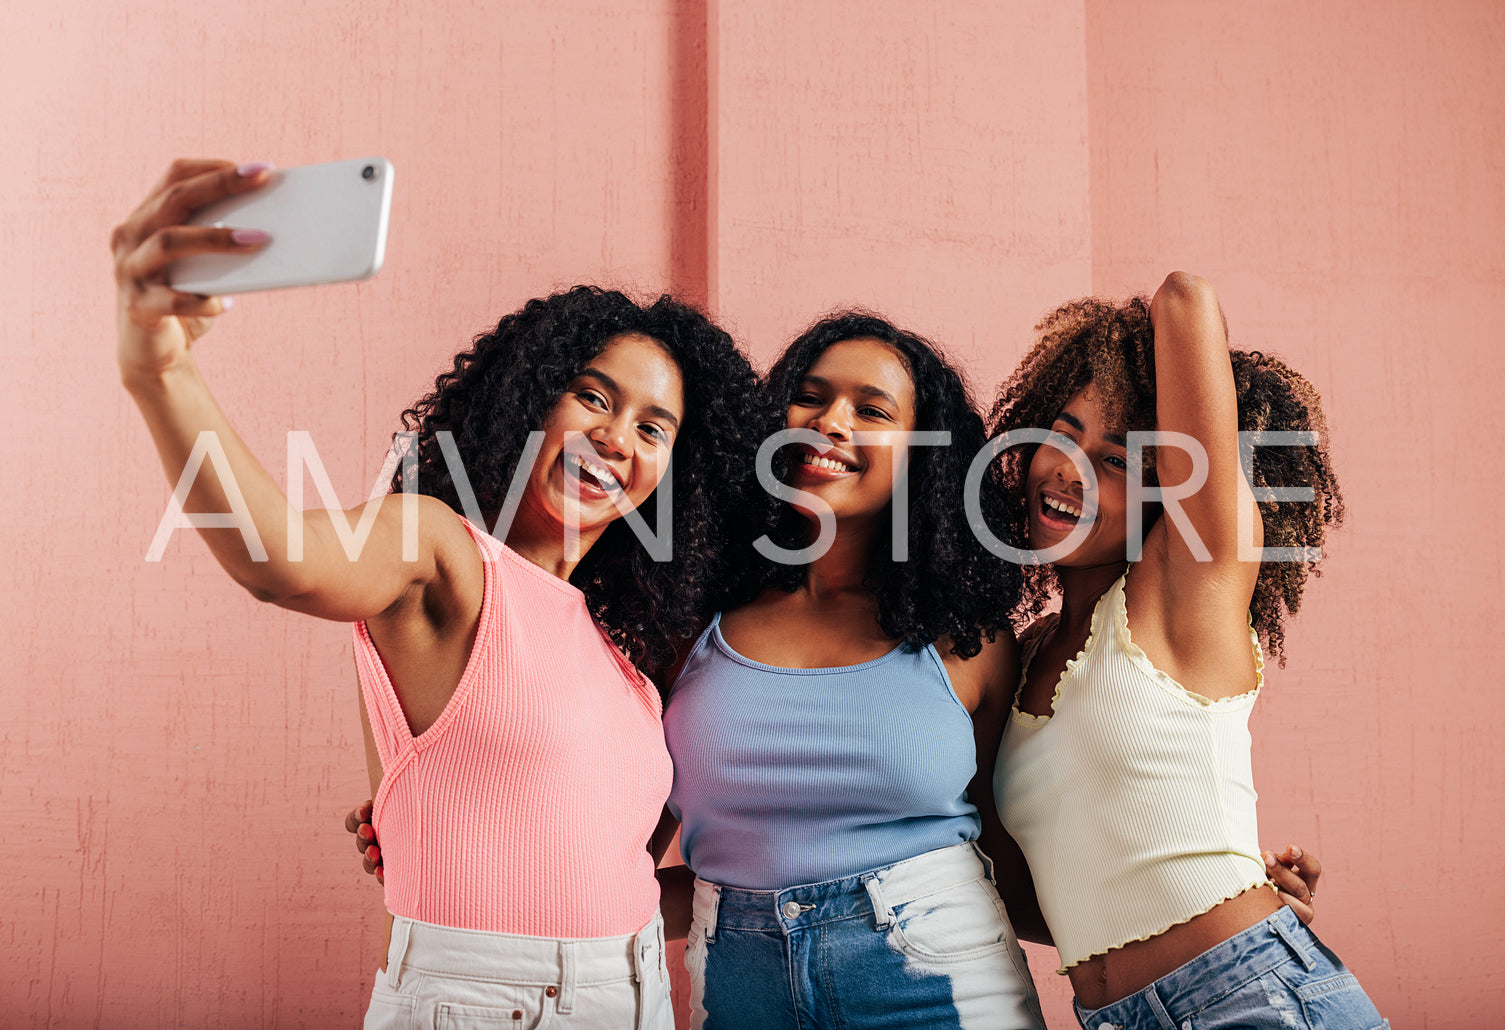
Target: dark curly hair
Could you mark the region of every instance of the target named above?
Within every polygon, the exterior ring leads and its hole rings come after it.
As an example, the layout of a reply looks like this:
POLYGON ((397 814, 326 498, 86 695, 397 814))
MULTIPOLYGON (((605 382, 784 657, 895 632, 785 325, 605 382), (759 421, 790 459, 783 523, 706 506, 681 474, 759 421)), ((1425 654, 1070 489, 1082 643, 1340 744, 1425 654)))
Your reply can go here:
MULTIPOLYGON (((1157 420, 1153 335, 1147 298, 1138 296, 1121 303, 1095 298, 1073 300, 1054 311, 1035 326, 1036 343, 1001 389, 988 421, 994 436, 1016 428, 1049 428, 1070 397, 1091 383, 1109 422, 1127 432, 1153 429, 1157 420)), ((1318 394, 1308 381, 1279 359, 1256 351, 1231 350, 1241 431, 1316 431, 1320 442, 1314 447, 1256 447, 1251 482, 1256 489, 1268 486, 1305 486, 1314 489, 1314 504, 1260 502, 1266 547, 1321 547, 1328 529, 1339 526, 1345 508, 1328 449, 1327 429, 1318 394)), ((1267 562, 1261 568, 1250 604, 1251 620, 1267 652, 1284 664, 1284 619, 1298 611, 1308 572, 1316 572, 1315 563, 1267 562)), ((1023 538, 1028 515, 1025 481, 1037 444, 1009 450, 993 468, 1001 476, 1009 507, 1007 526, 1014 536, 1023 538)), ((1056 581, 1050 566, 1026 566, 1020 619, 1027 621, 1041 612, 1056 581)), ((1156 482, 1152 448, 1146 450, 1145 481, 1156 482)), ((1146 512, 1145 529, 1159 516, 1158 505, 1146 512)))
MULTIPOLYGON (((878 532, 865 580, 878 602, 878 623, 887 634, 914 650, 948 636, 952 652, 964 658, 978 654, 983 639, 992 640, 1019 599, 1020 571, 982 546, 968 524, 963 503, 963 485, 971 461, 985 443, 984 427, 960 372, 928 341, 866 311, 844 311, 816 321, 789 345, 768 373, 766 386, 771 420, 767 432, 783 429, 791 403, 806 375, 828 347, 847 340, 874 339, 892 347, 903 359, 915 388, 916 431, 951 431, 949 447, 917 447, 910 450, 908 561, 892 560, 890 521, 878 532)), ((774 563, 753 550, 751 540, 765 532, 778 546, 794 549, 810 541, 811 521, 788 504, 763 494, 759 517, 748 520, 741 542, 745 571, 733 601, 744 604, 770 585, 792 592, 804 581, 807 567, 774 563)), ((981 499, 984 512, 999 517, 1002 501, 987 483, 981 499)), ((788 479, 788 449, 782 449, 774 458, 773 471, 782 482, 788 479)))
MULTIPOLYGON (((463 508, 436 434, 451 432, 479 507, 490 522, 500 511, 530 431, 541 428, 570 380, 617 335, 636 332, 655 339, 674 357, 683 378, 685 414, 673 447, 672 511, 673 557, 656 563, 623 518, 612 522, 569 577, 584 592, 590 611, 631 661, 656 678, 671 662, 676 645, 695 634, 720 603, 730 574, 724 512, 744 510, 754 482, 753 461, 764 421, 757 377, 730 337, 698 310, 664 295, 646 307, 615 291, 579 286, 543 299, 533 299, 473 341, 435 381, 434 390, 401 415, 404 427, 415 432, 417 488, 459 511, 463 508)), ((650 530, 657 532, 657 492, 638 508, 650 530)), ((402 489, 403 471, 394 474, 392 490, 402 489)))

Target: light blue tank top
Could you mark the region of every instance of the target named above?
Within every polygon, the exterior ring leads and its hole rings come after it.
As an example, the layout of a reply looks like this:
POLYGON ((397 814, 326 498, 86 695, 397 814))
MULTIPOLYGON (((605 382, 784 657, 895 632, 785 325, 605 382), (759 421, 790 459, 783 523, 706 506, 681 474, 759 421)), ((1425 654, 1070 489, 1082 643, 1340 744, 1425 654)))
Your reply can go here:
POLYGON ((668 806, 681 821, 681 850, 687 865, 702 879, 735 887, 770 890, 846 877, 978 837, 980 820, 964 793, 976 770, 971 718, 957 697, 935 647, 909 652, 900 647, 875 660, 843 668, 787 669, 754 661, 732 651, 720 633, 718 615, 696 644, 672 689, 663 726, 676 773, 668 806))

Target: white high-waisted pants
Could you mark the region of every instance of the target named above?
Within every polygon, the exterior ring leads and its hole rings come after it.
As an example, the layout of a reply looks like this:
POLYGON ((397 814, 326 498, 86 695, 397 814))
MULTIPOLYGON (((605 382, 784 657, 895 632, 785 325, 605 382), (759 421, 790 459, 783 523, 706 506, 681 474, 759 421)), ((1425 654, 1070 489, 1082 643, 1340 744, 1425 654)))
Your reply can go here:
POLYGON ((615 1028, 645 1030, 674 1030, 666 963, 662 919, 658 914, 637 933, 612 938, 556 939, 456 929, 395 916, 386 971, 378 970, 364 1030, 534 1030, 538 1028, 615 1028))

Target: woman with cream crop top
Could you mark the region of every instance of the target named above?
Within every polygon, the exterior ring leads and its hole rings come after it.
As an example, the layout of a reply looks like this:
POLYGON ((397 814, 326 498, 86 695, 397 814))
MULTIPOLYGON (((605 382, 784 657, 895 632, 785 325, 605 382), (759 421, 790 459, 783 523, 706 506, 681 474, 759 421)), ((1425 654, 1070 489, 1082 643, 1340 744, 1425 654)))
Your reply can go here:
POLYGON ((1051 439, 1007 452, 1004 475, 1019 495, 1014 526, 1049 566, 1026 567, 1025 609, 1037 615, 1052 577, 1062 593, 1061 613, 1031 626, 1024 650, 1025 671, 995 767, 1000 816, 1030 863, 1039 903, 1075 992, 1077 1016, 1087 1028, 1315 1027, 1366 1030, 1386 1025, 1356 980, 1266 886, 1266 866, 1257 845, 1247 717, 1263 682, 1264 650, 1281 657, 1283 613, 1296 610, 1309 566, 1343 513, 1317 394, 1304 379, 1275 358, 1229 350, 1220 304, 1209 283, 1175 272, 1147 304, 1141 297, 1120 305, 1090 298, 1064 305, 1040 324, 1037 343, 1001 390, 992 432, 1052 427, 1051 439), (1272 503, 1275 486, 1311 488, 1309 503, 1272 503), (1149 429, 1162 434, 1153 450, 1130 450, 1149 429), (1241 469, 1240 429, 1277 435, 1243 439, 1249 480, 1241 469))

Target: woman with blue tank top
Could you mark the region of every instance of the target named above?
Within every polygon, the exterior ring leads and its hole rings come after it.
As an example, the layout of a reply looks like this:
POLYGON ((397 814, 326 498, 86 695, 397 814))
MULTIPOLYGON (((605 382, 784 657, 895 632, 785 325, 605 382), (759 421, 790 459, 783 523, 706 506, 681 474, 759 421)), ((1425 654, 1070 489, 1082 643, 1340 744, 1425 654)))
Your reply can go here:
POLYGON ((868 314, 844 314, 819 321, 791 345, 770 372, 769 390, 799 438, 775 451, 774 470, 787 503, 774 501, 737 604, 718 616, 689 652, 665 710, 665 732, 676 767, 669 808, 681 824, 681 853, 696 876, 686 961, 694 1027, 1043 1027, 1029 971, 991 877, 990 854, 1029 897, 1026 872, 995 818, 989 771, 1017 668, 1016 646, 1006 618, 1018 595, 1019 571, 983 549, 967 524, 962 491, 969 461, 984 445, 983 427, 960 376, 926 341, 868 314))

